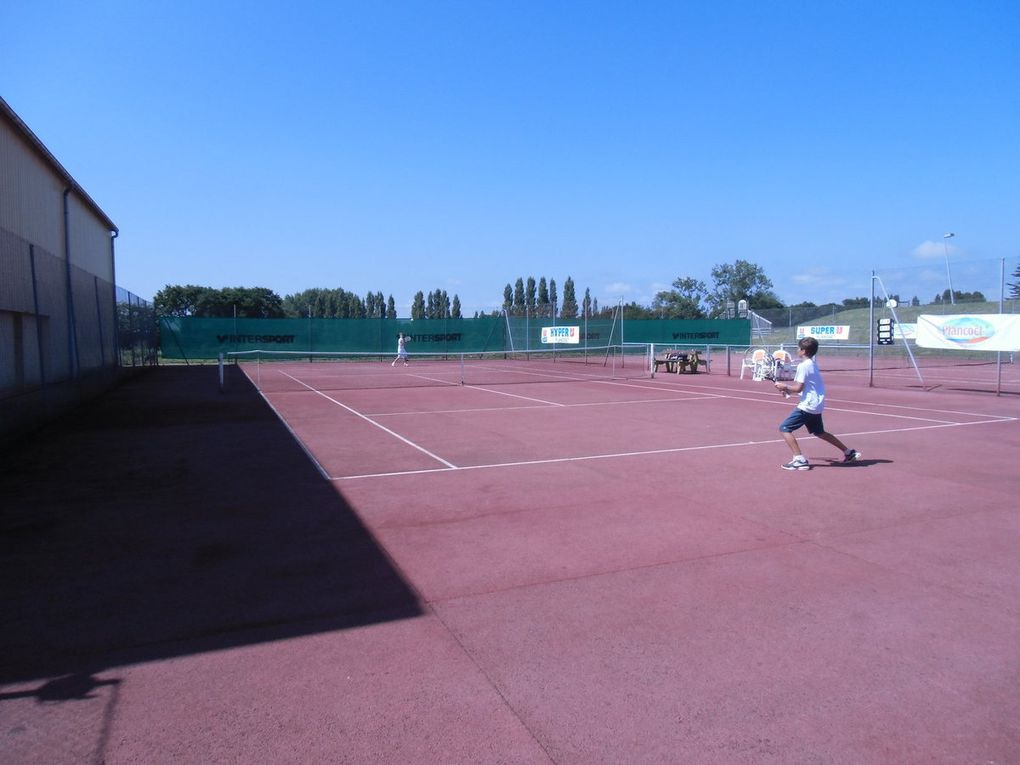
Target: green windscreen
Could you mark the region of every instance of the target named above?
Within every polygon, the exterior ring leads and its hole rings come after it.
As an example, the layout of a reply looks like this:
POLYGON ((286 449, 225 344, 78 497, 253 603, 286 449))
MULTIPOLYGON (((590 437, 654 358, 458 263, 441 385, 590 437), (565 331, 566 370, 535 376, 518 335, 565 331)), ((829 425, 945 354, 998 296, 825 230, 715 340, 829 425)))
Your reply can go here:
MULTIPOLYGON (((161 354, 167 359, 200 360, 215 359, 222 353, 258 350, 333 352, 353 351, 376 353, 396 352, 396 338, 401 331, 410 338, 409 353, 482 352, 510 350, 524 351, 544 348, 542 329, 554 326, 553 320, 502 316, 460 319, 269 319, 169 317, 160 321, 161 354)), ((602 346, 632 342, 699 346, 748 344, 750 335, 748 320, 716 320, 694 321, 671 320, 615 321, 611 319, 561 320, 554 325, 577 327, 577 346, 602 346)))

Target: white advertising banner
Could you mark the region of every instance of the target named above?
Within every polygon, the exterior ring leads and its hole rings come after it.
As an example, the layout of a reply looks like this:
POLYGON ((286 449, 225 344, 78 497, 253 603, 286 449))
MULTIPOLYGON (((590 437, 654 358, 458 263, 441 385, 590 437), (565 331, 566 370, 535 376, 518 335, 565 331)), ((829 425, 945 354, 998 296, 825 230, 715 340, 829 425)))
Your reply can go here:
POLYGON ((917 345, 921 347, 966 350, 1001 351, 1009 352, 1020 351, 1020 315, 1006 314, 980 315, 920 315, 917 319, 917 345))
POLYGON ((917 327, 916 323, 901 323, 895 325, 895 336, 905 340, 916 340, 917 332, 917 327))
POLYGON ((541 331, 541 341, 543 344, 550 343, 557 343, 578 344, 580 336, 580 327, 576 326, 554 326, 552 327, 543 327, 541 331))
POLYGON ((797 326, 797 340, 810 336, 820 341, 829 340, 849 340, 850 325, 820 325, 818 326, 797 326))

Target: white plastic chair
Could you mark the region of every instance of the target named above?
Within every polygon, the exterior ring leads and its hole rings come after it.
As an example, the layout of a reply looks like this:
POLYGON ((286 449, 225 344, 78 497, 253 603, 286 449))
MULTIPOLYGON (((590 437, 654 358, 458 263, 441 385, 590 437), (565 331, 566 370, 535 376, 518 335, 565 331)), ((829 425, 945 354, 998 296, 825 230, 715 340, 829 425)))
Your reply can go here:
POLYGON ((793 358, 789 352, 783 349, 779 349, 772 353, 772 358, 774 362, 774 372, 777 380, 790 380, 794 379, 796 370, 796 364, 793 358))
POLYGON ((745 355, 741 365, 740 379, 744 378, 745 370, 751 369, 752 380, 760 382, 771 368, 771 358, 765 348, 750 348, 745 355))

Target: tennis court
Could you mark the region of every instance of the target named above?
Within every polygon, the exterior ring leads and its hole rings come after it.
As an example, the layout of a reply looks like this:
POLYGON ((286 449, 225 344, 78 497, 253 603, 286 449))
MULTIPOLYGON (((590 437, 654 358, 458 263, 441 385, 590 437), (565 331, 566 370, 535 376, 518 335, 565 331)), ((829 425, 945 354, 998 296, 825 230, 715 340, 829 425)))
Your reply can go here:
MULTIPOLYGON (((1018 693, 1008 679, 1018 665, 1016 592, 1020 571, 1012 553, 1020 535, 1013 499, 1018 435, 1015 398, 877 389, 830 378, 827 427, 864 453, 864 461, 844 466, 833 448, 812 438, 802 441, 814 470, 795 474, 777 468, 789 455, 775 428, 792 405, 766 385, 719 375, 684 375, 516 384, 350 389, 326 369, 262 370, 264 394, 326 475, 357 512, 431 610, 473 659, 552 761, 845 762, 1008 760, 1020 754, 1020 728, 998 703, 1014 708, 1018 693)), ((413 365, 382 373, 416 376, 413 365)))
MULTIPOLYGON (((770 385, 718 375, 659 375, 653 379, 638 360, 622 374, 599 363, 568 370, 570 362, 542 360, 485 362, 486 382, 461 384, 460 359, 396 367, 378 361, 351 363, 276 362, 240 369, 256 383, 268 401, 306 447, 328 479, 336 481, 437 472, 512 469, 522 472, 530 466, 629 459, 628 474, 654 480, 657 470, 644 471, 642 458, 669 457, 682 469, 684 460, 737 459, 752 464, 759 455, 767 460, 785 456, 775 427, 794 403, 777 394, 770 385)), ((942 409, 938 395, 914 395, 847 385, 827 410, 839 426, 833 432, 875 440, 904 433, 932 431, 1013 421, 1010 398, 976 397, 967 400, 973 404, 960 411, 942 409)), ((838 458, 819 443, 815 456, 838 458)), ((699 479, 709 488, 713 477, 703 474, 699 479)), ((957 381, 963 373, 957 367, 949 372, 957 381)), ((838 391, 841 373, 830 374, 838 391)))
MULTIPOLYGON (((349 762, 762 763, 1012 762, 1020 758, 1018 707, 1020 544, 1015 469, 1020 437, 1015 396, 867 387, 858 375, 830 374, 825 425, 865 456, 849 466, 823 441, 801 439, 812 471, 780 471, 789 454, 776 429, 792 405, 766 384, 724 375, 570 374, 533 362, 526 371, 545 380, 478 383, 456 382, 411 360, 407 368, 380 360, 366 370, 314 362, 228 367, 226 392, 218 395, 208 372, 204 413, 252 399, 251 378, 284 428, 233 432, 236 458, 244 463, 282 438, 300 444, 316 482, 263 468, 253 479, 276 509, 270 535, 290 540, 286 519, 312 535, 326 520, 308 521, 308 483, 331 487, 415 599, 383 619, 310 619, 302 603, 313 595, 327 609, 330 590, 314 585, 331 546, 343 560, 345 532, 320 533, 300 589, 284 589, 267 620, 286 627, 268 635, 233 621, 218 628, 231 639, 208 642, 213 625, 168 651, 151 639, 143 661, 94 668, 95 696, 107 703, 100 746, 106 762, 169 761, 212 752, 207 761, 349 762)), ((85 704, 64 711, 88 729, 85 704)), ((367 593, 379 588, 367 571, 361 574, 367 593)))
MULTIPOLYGON (((949 396, 843 387, 831 380, 826 420, 831 429, 864 453, 864 461, 845 466, 833 448, 814 439, 803 442, 815 469, 802 475, 777 469, 788 456, 775 427, 792 405, 770 387, 719 375, 682 375, 533 384, 333 391, 330 372, 313 366, 276 372, 303 390, 278 390, 270 372, 268 399, 421 595, 558 762, 647 760, 682 761, 812 761, 868 762, 964 759, 984 749, 992 762, 1020 753, 1016 721, 977 722, 974 696, 1018 700, 1008 678, 1020 654, 1007 635, 1020 623, 1014 600, 1020 571, 1002 542, 1020 540, 1015 504, 1016 402, 987 396, 949 396), (998 754, 990 732, 1007 734, 998 754), (953 702, 927 706, 936 691, 953 702), (932 741, 931 729, 953 731, 932 741)), ((413 366, 383 372, 415 375, 413 366)))

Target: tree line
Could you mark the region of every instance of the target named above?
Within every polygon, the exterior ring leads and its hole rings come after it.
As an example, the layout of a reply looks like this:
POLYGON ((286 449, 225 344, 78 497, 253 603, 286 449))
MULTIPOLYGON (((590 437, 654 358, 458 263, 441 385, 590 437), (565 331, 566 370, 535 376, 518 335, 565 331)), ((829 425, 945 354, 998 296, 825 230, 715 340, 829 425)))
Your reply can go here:
MULTIPOLYGON (((281 297, 270 289, 261 287, 236 287, 220 289, 194 285, 168 285, 154 295, 153 306, 158 316, 167 317, 242 318, 296 318, 305 317, 328 318, 397 318, 396 304, 392 295, 384 299, 383 292, 369 292, 363 297, 342 288, 314 288, 281 297)), ((421 290, 415 295, 412 307, 412 318, 461 318, 460 298, 454 294, 452 302, 445 291, 437 289, 426 296, 421 290)))
MULTIPOLYGON (((282 297, 269 289, 239 287, 218 289, 193 285, 169 285, 157 293, 152 303, 159 316, 176 316, 260 318, 291 318, 311 316, 319 318, 398 318, 393 294, 384 299, 383 292, 370 292, 363 297, 341 288, 315 288, 282 297)), ((711 269, 711 285, 692 277, 679 277, 672 282, 671 289, 658 292, 648 306, 633 302, 622 305, 623 315, 629 319, 661 318, 678 319, 700 319, 732 316, 742 300, 754 310, 797 308, 867 307, 872 299, 865 297, 844 299, 840 304, 832 303, 821 306, 808 302, 787 306, 775 294, 772 283, 761 266, 739 259, 731 264, 718 264, 711 269)), ((568 319, 609 317, 618 308, 614 305, 600 307, 587 287, 579 304, 572 276, 565 279, 561 300, 555 279, 529 276, 504 285, 502 307, 488 314, 568 319)), ((445 290, 437 289, 428 293, 417 291, 411 305, 411 319, 463 318, 460 300, 456 293, 451 298, 445 290)), ((932 303, 985 301, 983 293, 945 290, 934 297, 932 303)), ((1009 284, 1012 298, 1020 297, 1019 282, 1009 284)), ((908 302, 920 306, 919 297, 914 296, 908 302)), ((1011 276, 1020 279, 1020 266, 1011 276)))

